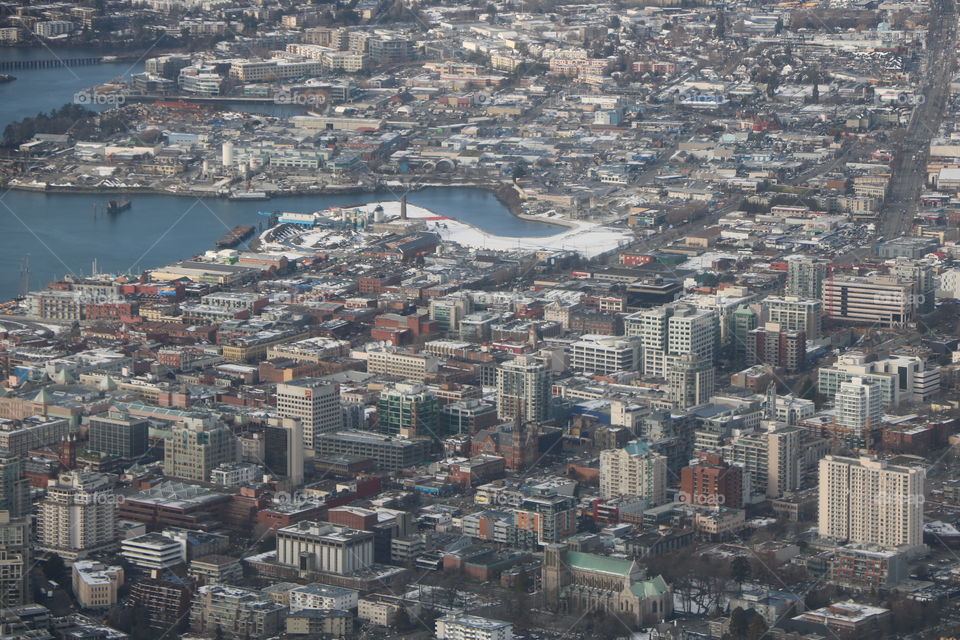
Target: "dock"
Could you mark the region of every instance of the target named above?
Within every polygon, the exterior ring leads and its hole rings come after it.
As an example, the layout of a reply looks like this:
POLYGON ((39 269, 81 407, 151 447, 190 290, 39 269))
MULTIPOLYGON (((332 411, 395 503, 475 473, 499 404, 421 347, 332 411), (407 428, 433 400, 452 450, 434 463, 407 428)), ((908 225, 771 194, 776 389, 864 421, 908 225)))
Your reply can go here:
POLYGON ((251 236, 255 232, 255 227, 248 225, 239 225, 226 234, 216 242, 216 248, 232 248, 239 244, 251 236))

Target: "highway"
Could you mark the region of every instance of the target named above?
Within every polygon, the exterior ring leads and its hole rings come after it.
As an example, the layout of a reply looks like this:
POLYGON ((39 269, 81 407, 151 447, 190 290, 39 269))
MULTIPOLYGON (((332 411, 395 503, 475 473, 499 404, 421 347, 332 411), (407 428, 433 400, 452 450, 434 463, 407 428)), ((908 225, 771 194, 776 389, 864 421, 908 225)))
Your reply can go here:
POLYGON ((899 146, 894 149, 893 173, 887 197, 881 210, 878 235, 888 239, 909 233, 916 210, 918 199, 926 180, 926 163, 931 139, 936 135, 944 115, 949 94, 949 85, 955 65, 957 19, 956 0, 932 0, 930 23, 927 39, 927 68, 919 95, 924 100, 915 107, 905 135, 899 146))

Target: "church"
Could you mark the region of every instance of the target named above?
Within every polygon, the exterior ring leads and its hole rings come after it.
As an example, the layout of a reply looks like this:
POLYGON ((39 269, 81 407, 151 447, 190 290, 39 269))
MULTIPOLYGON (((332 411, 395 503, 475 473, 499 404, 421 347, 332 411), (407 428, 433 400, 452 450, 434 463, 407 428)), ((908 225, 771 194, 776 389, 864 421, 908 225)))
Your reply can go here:
POLYGON ((635 560, 614 558, 569 550, 565 544, 551 544, 545 546, 542 576, 545 606, 558 612, 579 615, 586 611, 600 610, 616 615, 636 628, 648 626, 661 622, 671 615, 673 610, 673 592, 661 576, 645 580, 644 572, 635 560))

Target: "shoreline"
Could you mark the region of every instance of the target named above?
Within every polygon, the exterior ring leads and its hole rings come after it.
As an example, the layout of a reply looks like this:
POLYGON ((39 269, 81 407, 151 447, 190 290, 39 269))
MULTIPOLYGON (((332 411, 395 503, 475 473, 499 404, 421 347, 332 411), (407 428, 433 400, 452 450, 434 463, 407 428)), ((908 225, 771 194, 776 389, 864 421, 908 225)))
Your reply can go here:
MULTIPOLYGON (((217 200, 218 199, 240 202, 266 202, 304 196, 322 196, 383 193, 391 191, 391 185, 376 187, 367 187, 355 185, 345 185, 341 188, 306 189, 293 192, 265 192, 269 196, 264 199, 255 199, 231 198, 225 195, 213 193, 188 191, 173 191, 151 187, 137 187, 109 188, 74 186, 31 186, 23 184, 12 184, 8 182, 0 185, 2 189, 30 193, 51 194, 102 195, 103 197, 141 194, 217 200)), ((427 188, 469 188, 483 190, 493 195, 510 214, 522 220, 541 223, 568 229, 577 227, 574 223, 565 219, 549 218, 525 214, 512 183, 489 183, 458 182, 449 184, 437 183, 423 184, 408 188, 408 193, 427 188), (509 197, 507 193, 512 193, 516 197, 509 197)))

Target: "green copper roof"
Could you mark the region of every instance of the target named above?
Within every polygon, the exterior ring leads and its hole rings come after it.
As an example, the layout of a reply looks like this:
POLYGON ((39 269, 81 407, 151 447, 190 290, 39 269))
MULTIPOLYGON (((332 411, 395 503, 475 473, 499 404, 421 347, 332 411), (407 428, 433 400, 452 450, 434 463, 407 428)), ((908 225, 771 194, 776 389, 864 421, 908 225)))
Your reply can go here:
POLYGON ((571 568, 617 575, 624 576, 629 576, 635 561, 607 557, 593 554, 571 551, 567 551, 567 563, 571 568))
POLYGON ((654 578, 640 582, 634 583, 630 588, 632 593, 639 597, 649 597, 662 595, 667 592, 669 588, 662 576, 659 575, 654 578))

